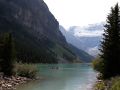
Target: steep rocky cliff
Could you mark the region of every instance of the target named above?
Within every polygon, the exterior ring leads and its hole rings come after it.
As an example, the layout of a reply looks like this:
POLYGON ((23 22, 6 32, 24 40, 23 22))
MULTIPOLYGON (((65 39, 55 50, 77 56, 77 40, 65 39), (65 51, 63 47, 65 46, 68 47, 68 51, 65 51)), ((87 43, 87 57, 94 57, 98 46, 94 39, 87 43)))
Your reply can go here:
POLYGON ((28 28, 29 28, 33 31, 28 31, 36 37, 38 38, 42 38, 39 35, 45 36, 50 39, 58 40, 58 41, 63 43, 64 41, 65 43, 65 38, 64 38, 59 30, 59 25, 57 21, 51 13, 50 13, 48 8, 45 3, 41 0, 0 0, 0 17, 5 20, 9 23, 11 23, 11 24, 15 22, 17 24, 19 24, 27 27, 28 28))
POLYGON ((76 56, 69 48, 64 36, 62 34, 59 30, 59 24, 58 22, 51 13, 46 5, 43 0, 0 0, 0 32, 3 33, 9 32, 12 33, 15 43, 16 47, 17 55, 18 60, 25 62, 32 62, 51 63, 56 63, 60 61, 60 60, 64 61, 73 62, 71 61, 75 60, 76 56))

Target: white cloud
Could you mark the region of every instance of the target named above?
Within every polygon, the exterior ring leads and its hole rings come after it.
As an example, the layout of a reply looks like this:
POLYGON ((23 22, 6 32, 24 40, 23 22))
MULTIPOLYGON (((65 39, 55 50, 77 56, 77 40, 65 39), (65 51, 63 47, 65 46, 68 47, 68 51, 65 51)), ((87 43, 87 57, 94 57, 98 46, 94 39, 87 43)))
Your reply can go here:
POLYGON ((79 32, 77 32, 73 35, 80 37, 95 37, 102 36, 103 32, 102 30, 100 31, 92 31, 82 30, 79 32))
POLYGON ((68 28, 68 27, 77 25, 78 26, 85 26, 89 24, 97 23, 103 21, 107 20, 106 19, 106 15, 107 16, 110 10, 110 7, 114 5, 115 3, 120 2, 120 0, 44 0, 47 4, 50 9, 50 10, 54 15, 60 23, 60 24, 66 28, 68 28))
POLYGON ((74 29, 75 33, 73 34, 78 37, 101 37, 104 32, 103 27, 103 23, 98 23, 100 24, 95 24, 89 25, 85 27, 82 27, 82 28, 78 26, 74 29))

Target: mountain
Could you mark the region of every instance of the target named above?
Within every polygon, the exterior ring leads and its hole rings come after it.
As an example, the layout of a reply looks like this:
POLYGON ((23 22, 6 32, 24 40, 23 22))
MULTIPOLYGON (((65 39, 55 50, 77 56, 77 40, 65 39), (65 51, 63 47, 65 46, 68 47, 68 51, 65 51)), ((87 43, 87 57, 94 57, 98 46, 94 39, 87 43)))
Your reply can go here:
POLYGON ((80 57, 81 62, 85 62, 89 63, 95 58, 93 56, 89 55, 89 54, 82 50, 77 48, 71 44, 69 44, 69 46, 72 50, 78 57, 79 59, 80 57))
POLYGON ((26 62, 30 62, 37 63, 35 62, 44 63, 49 63, 68 62, 72 62, 76 59, 76 55, 70 49, 68 43, 67 43, 65 38, 62 34, 59 29, 59 24, 58 22, 51 13, 46 5, 43 0, 0 0, 0 31, 1 35, 4 33, 11 33, 14 39, 16 51, 16 53, 18 61, 26 62))
POLYGON ((90 25, 86 27, 82 28, 78 26, 73 26, 71 27, 67 30, 63 29, 65 28, 61 26, 59 27, 61 31, 66 38, 67 42, 77 47, 78 48, 83 50, 87 52, 91 55, 93 56, 97 56, 99 52, 98 48, 100 47, 100 41, 102 38, 103 28, 103 24, 105 23, 98 23, 100 24, 96 24, 90 25))
MULTIPOLYGON (((67 31, 61 26, 59 27, 61 31, 66 38, 69 43, 70 43, 69 46, 75 54, 79 57, 82 62, 90 62, 95 58, 89 54, 83 50, 82 50, 78 48, 77 49, 77 45, 79 47, 80 44, 79 39, 77 39, 74 35, 74 31, 70 30, 71 31, 67 31), (73 43, 70 42, 71 40, 72 42, 73 43)), ((74 27, 73 26, 73 28, 74 28, 74 27)))

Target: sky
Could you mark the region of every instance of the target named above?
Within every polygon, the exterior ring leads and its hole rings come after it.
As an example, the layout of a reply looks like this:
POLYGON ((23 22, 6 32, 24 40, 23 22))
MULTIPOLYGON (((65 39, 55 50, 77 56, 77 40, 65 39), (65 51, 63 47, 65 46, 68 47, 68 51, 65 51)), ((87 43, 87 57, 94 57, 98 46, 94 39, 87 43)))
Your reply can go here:
POLYGON ((104 22, 106 21, 106 18, 108 14, 110 11, 111 6, 114 6, 118 1, 120 4, 120 0, 44 0, 48 6, 50 10, 55 17, 63 27, 67 29, 71 26, 78 26, 82 27, 87 26, 90 24, 92 24, 104 22))

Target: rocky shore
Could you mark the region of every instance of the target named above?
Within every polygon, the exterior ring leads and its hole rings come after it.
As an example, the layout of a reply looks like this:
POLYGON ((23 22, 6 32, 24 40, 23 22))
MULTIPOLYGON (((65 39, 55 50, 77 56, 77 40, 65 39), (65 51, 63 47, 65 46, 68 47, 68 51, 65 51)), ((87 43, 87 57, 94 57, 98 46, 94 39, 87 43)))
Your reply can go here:
POLYGON ((23 84, 27 82, 33 80, 25 77, 15 76, 7 77, 3 77, 3 75, 0 75, 0 90, 15 90, 17 88, 15 87, 21 84, 23 84))

